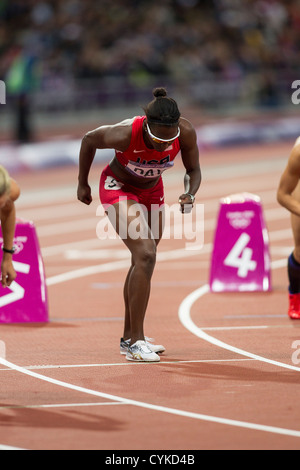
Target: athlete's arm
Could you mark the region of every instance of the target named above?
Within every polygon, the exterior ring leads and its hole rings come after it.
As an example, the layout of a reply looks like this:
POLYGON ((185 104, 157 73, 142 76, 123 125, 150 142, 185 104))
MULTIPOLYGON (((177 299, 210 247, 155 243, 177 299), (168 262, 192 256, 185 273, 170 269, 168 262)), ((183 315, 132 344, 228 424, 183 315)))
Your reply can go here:
MULTIPOLYGON (((10 194, 5 204, 0 211, 1 225, 3 240, 3 247, 9 250, 13 248, 13 243, 15 231, 16 214, 15 205, 14 203, 20 195, 20 191, 19 187, 15 181, 11 178, 11 187, 10 194)), ((1 273, 2 277, 1 282, 3 287, 10 286, 16 277, 16 273, 13 266, 12 261, 12 254, 10 253, 3 252, 2 260, 1 265, 1 273)))
POLYGON ((132 124, 132 120, 126 120, 114 125, 102 126, 86 133, 82 140, 79 158, 79 166, 78 185, 77 196, 80 201, 86 204, 90 204, 92 201, 91 189, 88 183, 88 178, 91 166, 95 156, 96 149, 102 149, 109 148, 123 151, 127 149, 130 143, 132 124))
POLYGON ((300 202, 293 196, 293 192, 298 184, 300 176, 300 137, 293 148, 286 167, 280 179, 279 186, 277 192, 277 201, 284 207, 292 213, 296 215, 300 216, 300 202))
POLYGON ((199 150, 197 144, 197 136, 194 128, 189 121, 181 118, 180 132, 181 130, 180 139, 180 143, 182 160, 186 171, 184 178, 184 185, 185 193, 179 197, 179 201, 182 207, 186 204, 189 204, 193 202, 189 194, 195 196, 200 186, 202 177, 199 160, 199 150))

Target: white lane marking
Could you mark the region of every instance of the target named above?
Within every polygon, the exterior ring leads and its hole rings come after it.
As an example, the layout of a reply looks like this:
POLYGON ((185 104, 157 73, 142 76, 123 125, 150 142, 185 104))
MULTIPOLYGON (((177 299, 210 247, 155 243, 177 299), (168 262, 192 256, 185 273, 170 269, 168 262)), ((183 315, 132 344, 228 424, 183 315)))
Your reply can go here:
POLYGON ((16 405, 0 406, 0 409, 16 409, 47 408, 59 408, 78 407, 99 406, 111 406, 122 405, 126 403, 120 402, 99 402, 97 403, 75 403, 55 404, 33 405, 16 405))
MULTIPOLYGON (((100 273, 114 271, 120 269, 124 269, 128 267, 128 260, 120 260, 120 261, 85 267, 74 270, 50 277, 46 281, 47 286, 50 286, 58 284, 83 277, 100 273)), ((162 252, 157 254, 157 262, 166 261, 194 256, 197 254, 202 254, 209 253, 212 247, 211 243, 203 245, 204 246, 196 250, 191 250, 181 249, 162 252)), ((272 264, 273 269, 285 267, 287 262, 286 258, 274 261, 272 264)))
MULTIPOLYGON (((14 370, 57 385, 92 395, 140 407, 195 419, 223 424, 256 430, 297 437, 300 437, 300 431, 286 429, 239 421, 183 411, 171 408, 154 405, 108 394, 69 384, 64 382, 49 378, 25 369, 0 358, 0 363, 7 367, 14 370)), ((216 340, 199 329, 201 332, 201 337, 211 340, 215 344, 248 357, 255 360, 261 360, 282 367, 288 368, 299 371, 300 369, 263 358, 230 346, 216 340)), ((189 310, 191 306, 196 300, 207 292, 208 286, 202 286, 184 300, 180 307, 181 311, 188 309, 189 310)), ((173 259, 179 257, 195 254, 184 250, 176 250, 173 252, 165 252, 162 257, 164 259, 170 259, 170 253, 173 259)), ((196 327, 192 322, 192 333, 196 327)), ((108 265, 114 264, 114 268, 117 263, 108 263, 108 265)))
MULTIPOLYGON (((58 284, 83 277, 100 273, 112 271, 120 269, 124 269, 128 267, 128 260, 120 260, 120 261, 81 268, 57 275, 47 278, 46 281, 47 286, 50 286, 58 284)), ((178 259, 192 256, 196 254, 202 254, 209 253, 213 247, 212 243, 208 243, 196 250, 192 250, 180 249, 158 253, 157 261, 164 261, 174 259, 178 259)), ((272 266, 274 269, 286 266, 287 261, 285 257, 284 259, 273 261, 272 266)), ((290 237, 290 230, 284 231, 279 230, 277 239, 283 237, 283 238, 290 237)), ((55 246, 49 248, 49 254, 55 254, 55 246)), ((270 232, 270 238, 276 236, 277 232, 270 232)), ((65 250, 67 249, 68 243, 60 246, 65 250)), ((94 244, 95 240, 90 240, 90 243, 94 244)), ((60 252, 59 248, 56 254, 60 252)), ((100 241, 97 240, 96 243, 100 241)))
POLYGON ((217 331, 236 330, 243 330, 262 329, 268 329, 269 327, 270 326, 263 325, 261 326, 242 326, 224 327, 205 327, 201 329, 204 331, 217 331))
POLYGON ((90 275, 122 269, 128 268, 128 260, 123 260, 115 262, 92 266, 87 267, 78 269, 61 274, 57 275, 51 277, 46 279, 47 286, 50 286, 72 280, 85 277, 90 275))
MULTIPOLYGON (((243 162, 238 163, 207 167, 205 171, 211 181, 221 178, 222 182, 213 183, 211 192, 215 194, 216 190, 222 195, 228 188, 228 184, 224 183, 224 179, 229 179, 231 182, 233 173, 238 184, 243 176, 248 179, 251 173, 253 175, 266 173, 270 176, 270 172, 282 172, 286 164, 286 157, 278 157, 270 163, 269 159, 265 159, 255 162, 255 165, 243 162)), ((79 203, 76 199, 76 189, 73 184, 68 185, 47 187, 45 188, 22 190, 21 196, 17 202, 17 206, 18 210, 30 210, 32 206, 36 207, 37 203, 43 205, 44 208, 48 206, 53 207, 53 204, 67 201, 79 203)), ((179 179, 181 182, 182 170, 175 170, 165 177, 165 186, 177 184, 179 179)), ((262 182, 255 177, 250 187, 252 192, 271 191, 266 189, 266 181, 262 182)), ((90 182, 93 194, 98 194, 99 184, 99 178, 93 178, 90 182)), ((245 186, 244 181, 242 181, 241 191, 243 191, 245 186)), ((99 167, 101 172, 106 163, 99 167)), ((207 192, 211 188, 206 188, 207 192)))
POLYGON ((1 445, 0 443, 0 450, 8 451, 11 450, 27 450, 25 449, 19 448, 5 445, 1 445))
MULTIPOLYGON (((128 259, 122 260, 98 265, 81 268, 57 275, 51 277, 46 280, 47 286, 50 286, 71 280, 95 274, 128 268, 129 266, 129 261, 128 259)), ((194 256, 201 252, 201 254, 209 252, 211 249, 212 244, 207 244, 197 250, 190 250, 180 249, 167 251, 158 253, 157 257, 157 261, 166 261, 194 256)))
POLYGON ((78 232, 90 231, 94 229, 95 236, 96 234, 97 222, 96 215, 89 218, 81 218, 83 219, 78 218, 75 220, 68 222, 63 222, 55 224, 43 225, 36 227, 37 233, 39 237, 47 237, 78 232))
MULTIPOLYGON (((63 253, 65 253, 67 249, 91 249, 99 247, 100 243, 99 238, 93 237, 95 238, 86 239, 74 242, 69 242, 61 244, 52 245, 47 247, 41 247, 41 250, 43 258, 50 256, 57 256, 63 253)), ((111 244, 106 241, 106 245, 115 244, 116 240, 111 240, 111 244)))
POLYGON ((285 268, 287 267, 287 258, 282 259, 276 260, 271 263, 272 267, 272 269, 285 268))
MULTIPOLYGON (((287 435, 296 437, 300 437, 300 432, 297 431, 250 423, 204 415, 196 413, 191 413, 164 407, 160 407, 142 402, 138 402, 131 400, 125 400, 122 398, 82 388, 83 387, 72 386, 63 382, 52 379, 44 378, 46 377, 33 373, 35 377, 63 386, 87 393, 103 397, 129 404, 164 412, 192 418, 207 421, 234 426, 279 434, 287 435)), ((29 373, 29 369, 27 372, 24 368, 20 368, 12 364, 12 368, 6 361, 0 359, 0 362, 4 363, 6 366, 24 373, 29 373)), ((266 360, 255 355, 251 355, 251 359, 260 360, 262 359, 270 363, 281 364, 273 361, 266 360)), ((205 289, 201 288, 202 293, 206 293, 208 286, 204 286, 205 289)), ((234 348, 234 352, 241 351, 234 348)), ((196 301, 195 295, 192 296, 196 301)), ((295 369, 299 371, 299 368, 292 368, 295 369)))
MULTIPOLYGON (((100 219, 96 214, 91 217, 86 216, 78 217, 71 221, 65 222, 53 223, 45 225, 36 225, 37 233, 40 238, 78 232, 82 232, 94 230, 96 236, 97 225, 100 219)), ((282 207, 264 210, 264 215, 267 223, 274 220, 279 220, 288 219, 288 212, 282 207)), ((216 217, 204 220, 205 230, 214 230, 216 223, 216 217)), ((205 213, 209 212, 207 207, 209 203, 204 203, 205 213)), ((180 213, 178 210, 178 214, 174 216, 180 221, 180 213)), ((182 223, 181 221, 179 227, 181 227, 182 223)), ((174 225, 176 228, 176 220, 174 225)), ((217 208, 213 211, 216 212, 217 208)))
POLYGON ((103 259, 101 260, 108 259, 127 259, 131 257, 130 253, 128 249, 117 249, 102 249, 86 250, 82 250, 70 249, 65 252, 65 259, 70 260, 90 260, 103 259))
MULTIPOLYGON (((101 367, 122 367, 139 366, 143 365, 144 367, 154 365, 153 363, 131 362, 113 363, 86 364, 58 365, 39 365, 23 366, 24 369, 31 370, 55 369, 72 368, 78 368, 101 367)), ((244 358, 242 359, 218 359, 196 360, 185 360, 163 361, 163 365, 172 365, 194 363, 209 363, 238 362, 251 361, 253 360, 244 358)), ((0 371, 10 372, 14 370, 9 368, 1 369, 0 367, 0 371)))
MULTIPOLYGON (((100 397, 130 405, 136 406, 142 408, 188 418, 196 419, 201 421, 212 422, 218 424, 227 425, 241 428, 277 434, 300 438, 300 431, 258 424, 212 416, 180 410, 168 407, 161 406, 121 397, 89 389, 71 384, 35 373, 18 366, 1 358, 0 359, 0 363, 5 366, 10 368, 16 371, 47 382, 56 385, 82 393, 100 397)), ((159 368, 159 363, 155 365, 159 368)))
MULTIPOLYGON (((18 216, 23 219, 28 220, 33 220, 36 222, 40 222, 53 219, 65 219, 71 217, 81 217, 86 218, 90 213, 90 217, 96 214, 93 206, 87 206, 74 199, 73 201, 65 204, 60 203, 60 201, 49 206, 37 207, 32 207, 26 210, 18 207, 18 216)), ((206 189, 205 197, 209 199, 204 200, 206 213, 215 212, 219 202, 219 197, 215 195, 215 187, 211 196, 207 194, 207 187, 206 189)), ((261 199, 264 205, 274 202, 275 198, 275 190, 266 190, 258 188, 252 188, 252 192, 258 191, 261 199)), ((168 199, 171 200, 172 189, 168 189, 168 199)), ((220 189, 218 185, 218 192, 221 194, 225 194, 220 189)), ((263 181, 260 186, 266 184, 263 181)), ((177 188, 174 192, 177 196, 177 188)), ((234 192, 239 192, 239 187, 238 189, 234 192)), ((244 182, 242 186, 244 189, 244 182)), ((228 187, 224 190, 226 191, 228 187)))
MULTIPOLYGON (((80 217, 78 216, 86 217, 88 213, 87 207, 77 201, 75 201, 65 204, 59 204, 61 203, 54 204, 49 207, 33 207, 27 210, 18 209, 18 216, 23 219, 28 220, 34 220, 35 222, 48 220, 55 219, 65 219, 69 217, 80 217)), ((90 208, 91 215, 94 215, 94 210, 90 208)))
POLYGON ((195 325, 191 318, 191 309, 193 305, 198 299, 202 297, 210 291, 209 285, 204 285, 194 291, 186 297, 180 305, 178 313, 180 321, 186 329, 196 336, 220 348, 228 350, 237 354, 270 364, 283 368, 295 371, 300 372, 300 368, 294 366, 269 359, 246 351, 235 347, 221 341, 211 336, 206 333, 200 328, 195 325))
MULTIPOLYGON (((99 238, 93 238, 82 240, 74 242, 69 242, 61 244, 58 244, 46 247, 41 247, 41 250, 43 258, 50 256, 56 256, 66 252, 66 250, 73 249, 79 250, 82 249, 82 254, 87 249, 99 248, 99 246, 103 246, 104 241, 102 239, 101 244, 99 238)), ((292 233, 290 227, 289 229, 279 230, 270 232, 269 234, 272 250, 272 243, 275 241, 290 239, 292 242, 292 233)), ((114 245, 115 248, 118 244, 117 241, 121 246, 121 240, 115 239, 113 240, 105 240, 105 246, 114 245)))

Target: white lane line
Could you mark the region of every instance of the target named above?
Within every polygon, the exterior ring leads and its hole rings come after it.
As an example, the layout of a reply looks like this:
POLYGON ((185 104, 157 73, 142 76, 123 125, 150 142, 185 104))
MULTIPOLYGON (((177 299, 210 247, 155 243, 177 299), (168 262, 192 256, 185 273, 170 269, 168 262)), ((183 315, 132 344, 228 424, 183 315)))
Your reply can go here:
POLYGON ((0 451, 2 450, 6 451, 5 450, 7 451, 12 450, 27 450, 25 449, 19 448, 5 445, 1 445, 0 443, 0 451))
MULTIPOLYGON (((210 182, 221 177, 222 182, 212 183, 212 189, 206 187, 206 191, 211 191, 214 195, 217 190, 221 195, 228 190, 228 184, 224 183, 224 179, 228 179, 232 182, 233 174, 238 184, 242 177, 249 178, 250 175, 254 175, 266 173, 270 176, 270 172, 281 173, 286 165, 286 157, 277 157, 271 162, 267 159, 255 162, 255 165, 243 162, 231 164, 225 164, 217 167, 213 166, 205 168, 205 172, 209 177, 210 182)), ((64 201, 77 202, 76 197, 76 187, 71 184, 61 186, 57 185, 50 187, 35 189, 22 190, 21 196, 17 202, 17 209, 23 210, 27 210, 39 204, 45 207, 64 201)), ((166 186, 172 186, 180 181, 183 175, 183 170, 174 169, 172 173, 166 176, 164 181, 166 186)), ((91 178, 90 185, 92 190, 92 194, 98 195, 100 173, 104 167, 106 163, 99 166, 99 178, 91 178)), ((260 189, 266 189, 266 182, 262 182, 258 179, 254 177, 251 187, 251 191, 261 192, 260 189)), ((241 191, 244 191, 245 183, 242 181, 241 191)))
POLYGON ((65 219, 71 217, 87 217, 87 214, 95 215, 95 212, 93 208, 89 208, 78 201, 74 200, 75 201, 65 204, 60 203, 54 204, 49 207, 33 207, 24 211, 23 209, 18 210, 18 216, 23 219, 28 220, 33 220, 36 222, 42 222, 47 220, 56 219, 65 219))
POLYGON ((191 309, 193 305, 198 299, 202 297, 210 291, 209 285, 204 285, 194 291, 186 297, 180 305, 178 313, 179 314, 179 318, 184 327, 193 334, 202 339, 220 348, 228 350, 237 354, 270 364, 283 368, 295 371, 300 372, 300 368, 294 366, 269 359, 246 351, 235 347, 221 341, 211 336, 206 333, 200 328, 195 325, 191 318, 191 309))
POLYGON ((272 267, 272 269, 285 268, 287 268, 287 257, 286 257, 283 259, 276 260, 271 263, 272 267))
MULTIPOLYGON (((87 364, 57 365, 40 365, 22 366, 24 369, 29 370, 57 369, 70 368, 78 368, 101 367, 121 367, 148 366, 154 365, 154 363, 130 362, 123 362, 121 363, 109 363, 87 364)), ((173 365, 193 363, 213 363, 234 362, 238 362, 251 361, 253 360, 244 358, 242 359, 218 359, 196 360, 181 360, 167 361, 163 360, 163 365, 173 365)), ((0 371, 11 372, 14 370, 9 368, 1 369, 0 367, 0 371)))
POLYGON ((97 403, 77 403, 55 404, 33 405, 16 405, 0 406, 0 409, 29 409, 34 408, 32 409, 41 408, 59 408, 78 407, 99 406, 111 406, 122 405, 126 403, 120 402, 99 402, 97 403))
MULTIPOLYGON (((81 268, 57 275, 51 277, 46 280, 47 286, 51 286, 57 284, 91 275, 105 272, 109 272, 117 270, 122 269, 128 268, 130 263, 129 259, 125 259, 127 260, 123 260, 107 263, 103 263, 99 265, 85 267, 81 268)), ((186 250, 181 248, 176 250, 172 250, 158 253, 157 257, 157 261, 168 261, 173 259, 177 259, 190 257, 200 253, 207 253, 211 250, 212 244, 208 244, 197 250, 186 250)))
MULTIPOLYGON (((264 329, 285 328, 293 328, 293 326, 291 325, 264 325, 262 326, 246 326, 226 327, 205 327, 201 329, 204 331, 224 331, 229 330, 227 331, 235 330, 264 329)), ((235 320, 241 318, 240 316, 233 316, 230 318, 235 320)), ((286 314, 279 317, 282 318, 286 318, 286 314)), ((247 318, 253 318, 250 314, 247 318)), ((258 318, 258 316, 255 317, 258 318)))
MULTIPOLYGON (((74 201, 64 204, 59 202, 53 204, 49 207, 45 206, 41 207, 32 207, 29 209, 18 208, 18 216, 23 219, 28 220, 33 220, 36 222, 41 222, 53 219, 65 219, 71 217, 80 217, 85 218, 89 215, 91 216, 96 215, 95 205, 97 202, 96 200, 92 206, 85 206, 74 198, 74 201)), ((215 195, 216 188, 214 188, 211 197, 208 193, 208 190, 211 190, 211 187, 205 189, 205 198, 203 202, 205 206, 206 213, 215 212, 218 207, 220 196, 215 195)), ((268 190, 265 189, 265 182, 262 182, 260 186, 264 185, 264 189, 260 190, 260 188, 252 188, 252 192, 258 192, 264 206, 270 203, 274 203, 276 199, 276 189, 268 190)), ((171 193, 173 192, 177 195, 177 189, 172 190, 168 189, 167 192, 168 200, 171 200, 171 193)), ((235 192, 240 192, 240 182, 235 192)), ((219 194, 224 194, 224 192, 218 187, 219 194)), ((228 188, 228 183, 225 189, 225 195, 228 188)), ((244 183, 242 183, 242 188, 244 188, 244 183)))
MULTIPOLYGON (((128 260, 120 260, 113 262, 81 268, 57 275, 47 278, 46 282, 48 287, 57 284, 58 284, 83 277, 100 273, 118 270, 119 269, 124 269, 128 267, 128 260)), ((180 249, 158 253, 157 261, 164 261, 174 259, 186 258, 198 254, 205 254, 210 252, 213 246, 212 243, 208 243, 193 250, 180 249)), ((279 230, 278 237, 276 231, 270 233, 270 240, 274 235, 276 239, 282 238, 290 237, 290 230, 284 231, 279 230)), ((273 261, 272 266, 274 269, 286 266, 287 261, 285 257, 284 259, 273 261)), ((48 248, 49 252, 47 254, 56 254, 60 253, 59 247, 55 253, 56 247, 54 246, 48 248)), ((90 240, 90 243, 95 246, 100 240, 90 240)), ((68 244, 60 245, 63 250, 67 250, 68 244)), ((70 247, 75 245, 69 244, 70 247)), ((81 246, 85 244, 84 241, 81 246)), ((45 252, 48 251, 46 247, 45 252)), ((114 240, 115 243, 118 240, 114 240)))
POLYGON ((95 235, 96 237, 97 222, 96 215, 94 217, 78 219, 68 222, 64 222, 53 224, 38 226, 36 227, 37 233, 39 237, 47 237, 60 235, 64 234, 75 233, 94 230, 95 235))
POLYGON ((107 263, 99 265, 91 266, 70 271, 62 274, 56 275, 46 279, 47 286, 50 286, 62 283, 68 281, 100 273, 106 272, 110 272, 116 270, 128 268, 129 264, 128 260, 122 260, 120 261, 116 261, 111 263, 107 263))
MULTIPOLYGON (((70 201, 70 203, 75 202, 81 204, 77 201, 76 192, 76 186, 74 188, 74 184, 67 184, 69 185, 47 187, 38 189, 22 190, 21 195, 16 204, 17 206, 17 210, 27 210, 32 208, 32 205, 35 209, 37 205, 43 206, 44 209, 49 206, 53 207, 53 205, 57 204, 61 204, 62 200, 63 202, 70 201)), ((93 193, 98 194, 99 180, 92 179, 90 183, 91 188, 93 193)), ((74 181, 75 185, 76 185, 76 181, 74 181)))
MULTIPOLYGON (((272 433, 297 437, 300 437, 300 431, 293 430, 245 422, 189 412, 128 399, 84 388, 46 377, 11 363, 0 357, 0 363, 11 369, 50 383, 80 392, 132 405, 153 410, 190 418, 222 424, 272 433)), ((205 333, 199 329, 195 330, 196 326, 192 323, 191 331, 195 334, 195 331, 201 331, 200 337, 222 347, 255 360, 259 360, 273 364, 282 367, 294 370, 299 371, 300 369, 295 367, 280 363, 276 361, 272 361, 236 348, 234 348, 211 337, 205 333)), ((186 318, 186 313, 189 313, 192 305, 198 298, 208 292, 209 286, 205 285, 188 296, 182 303, 180 307, 180 311, 186 318)), ((175 252, 176 253, 172 255, 176 257, 180 254, 175 252)), ((170 255, 167 251, 164 255, 168 256, 170 255)), ((188 253, 185 251, 185 255, 188 253)))
MULTIPOLYGON (((57 223, 53 223, 45 225, 37 225, 36 229, 39 237, 48 237, 66 234, 90 231, 94 230, 94 231, 96 237, 97 227, 101 217, 97 216, 96 214, 90 218, 88 213, 86 216, 78 217, 71 221, 66 221, 57 223)), ((271 221, 288 219, 289 215, 287 211, 282 207, 278 207, 264 210, 264 216, 268 224, 271 221)), ((215 213, 214 216, 204 221, 205 230, 214 230, 216 223, 215 213)), ((179 215, 175 216, 180 221, 178 225, 180 229, 182 225, 180 214, 178 210, 179 215)), ((205 215, 209 212, 207 207, 208 203, 204 203, 205 215)), ((186 222, 185 227, 187 228, 188 224, 186 222)), ((217 207, 214 211, 214 213, 217 211, 217 207)), ((176 228, 176 219, 174 225, 176 228)), ((100 239, 98 243, 102 243, 100 239)))
MULTIPOLYGON (((180 410, 129 399, 89 389, 71 384, 35 373, 35 372, 25 369, 5 360, 5 359, 0 358, 0 363, 5 366, 10 368, 16 371, 40 380, 59 386, 69 389, 74 390, 78 392, 100 397, 130 405, 136 406, 142 408, 188 418, 196 419, 202 421, 242 428, 247 429, 300 438, 300 431, 258 424, 212 416, 180 410)), ((159 368, 159 363, 155 365, 159 368)))
MULTIPOLYGON (((68 204, 61 206, 56 206, 50 210, 53 210, 53 215, 57 214, 57 218, 62 211, 62 208, 66 208, 67 212, 66 216, 70 217, 71 213, 77 216, 76 220, 66 222, 47 225, 42 225, 37 227, 37 232, 39 237, 46 237, 76 232, 81 232, 85 230, 91 230, 94 228, 96 233, 97 223, 100 221, 96 214, 97 210, 95 210, 95 215, 92 217, 91 210, 83 212, 83 210, 78 201, 74 201, 74 205, 71 210, 68 204), (80 223, 84 220, 84 224, 80 223)), ((288 218, 288 212, 282 207, 279 206, 274 208, 264 210, 264 215, 267 221, 288 218)), ((216 197, 204 201, 205 213, 216 212, 220 198, 216 197)), ((259 194, 262 200, 262 205, 275 200, 275 190, 270 191, 260 191, 259 194)), ((47 213, 44 208, 34 209, 33 207, 30 220, 35 220, 35 213, 39 221, 39 215, 43 216, 43 220, 47 220, 47 213), (34 213, 35 210, 39 212, 34 213)), ((205 226, 206 230, 215 228, 215 218, 205 220, 205 226)), ((25 218, 29 216, 29 213, 25 214, 25 218)), ((22 215, 22 211, 20 211, 21 217, 22 215)), ((64 217, 64 213, 62 213, 62 217, 64 217)))
MULTIPOLYGON (((108 263, 103 263, 99 265, 90 266, 74 270, 50 277, 46 279, 47 286, 50 286, 76 279, 91 275, 128 268, 129 266, 129 260, 121 260, 108 263)), ((197 254, 201 254, 209 253, 212 248, 212 244, 210 243, 204 245, 196 250, 187 250, 183 249, 173 250, 158 253, 157 258, 158 262, 191 257, 197 254)), ((287 259, 275 260, 272 264, 273 269, 284 267, 286 267, 287 259)))
MULTIPOLYGON (((43 258, 50 256, 56 256, 66 252, 66 250, 71 249, 78 249, 76 250, 83 249, 81 250, 88 249, 98 248, 103 245, 98 238, 94 237, 95 238, 91 238, 82 240, 74 242, 69 242, 61 244, 52 245, 47 247, 41 247, 41 251, 43 258)), ((105 246, 112 244, 116 244, 116 240, 111 240, 111 244, 106 241, 105 246)))
MULTIPOLYGON (((199 419, 237 426, 245 427, 252 429, 258 429, 263 431, 279 433, 279 434, 292 435, 300 438, 300 432, 298 431, 289 430, 285 429, 259 425, 232 420, 225 420, 221 418, 212 417, 212 416, 201 415, 194 413, 183 412, 179 410, 175 410, 163 407, 158 407, 154 405, 145 404, 141 402, 136 402, 132 400, 126 400, 126 403, 131 404, 136 404, 136 406, 140 406, 148 408, 170 412, 174 414, 178 414, 183 416, 187 416, 199 419)), ((70 384, 66 384, 63 382, 55 381, 56 384, 69 387, 70 384)), ((13 369, 21 372, 26 373, 17 366, 13 365, 13 369)), ((36 378, 39 378, 43 380, 49 381, 47 377, 40 376, 36 378)), ((81 389, 80 387, 76 387, 76 390, 85 391, 86 394, 88 389, 81 389)), ((97 393, 97 396, 104 396, 104 394, 99 395, 100 392, 90 391, 93 394, 97 393)), ((8 362, 5 361, 7 367, 10 367, 8 362)), ((114 397, 111 395, 107 395, 105 396, 114 397)), ((50 381, 54 384, 53 380, 50 381)), ((40 374, 36 374, 37 376, 40 374)))
MULTIPOLYGON (((96 248, 102 247, 105 241, 105 246, 115 245, 113 246, 115 247, 120 244, 121 246, 121 240, 115 239, 101 241, 96 237, 88 239, 73 242, 69 242, 61 244, 58 244, 46 247, 41 247, 41 250, 43 258, 50 256, 56 256, 66 252, 66 251, 70 249, 82 250, 82 254, 86 249, 90 250, 96 248)), ((290 239, 292 242, 292 233, 290 228, 286 229, 269 232, 270 241, 272 250, 272 243, 276 241, 285 240, 290 239)))
POLYGON ((263 325, 261 326, 243 326, 217 327, 205 327, 201 329, 204 331, 214 331, 239 330, 243 330, 262 329, 268 329, 269 327, 270 326, 263 325))

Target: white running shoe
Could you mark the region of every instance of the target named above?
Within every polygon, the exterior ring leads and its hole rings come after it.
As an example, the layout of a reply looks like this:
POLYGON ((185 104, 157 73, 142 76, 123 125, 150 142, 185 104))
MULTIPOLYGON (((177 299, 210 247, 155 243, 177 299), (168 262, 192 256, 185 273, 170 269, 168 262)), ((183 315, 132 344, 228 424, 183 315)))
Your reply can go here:
MULTIPOLYGON (((156 353, 157 354, 163 353, 165 351, 165 347, 162 345, 151 344, 154 340, 151 338, 145 337, 145 341, 152 352, 156 353)), ((130 344, 130 339, 126 340, 125 341, 122 337, 120 340, 120 354, 126 355, 128 348, 130 344)))
POLYGON ((154 352, 150 349, 146 341, 145 341, 140 340, 135 342, 132 346, 129 346, 126 355, 126 359, 131 361, 144 362, 158 362, 160 361, 160 357, 154 352))

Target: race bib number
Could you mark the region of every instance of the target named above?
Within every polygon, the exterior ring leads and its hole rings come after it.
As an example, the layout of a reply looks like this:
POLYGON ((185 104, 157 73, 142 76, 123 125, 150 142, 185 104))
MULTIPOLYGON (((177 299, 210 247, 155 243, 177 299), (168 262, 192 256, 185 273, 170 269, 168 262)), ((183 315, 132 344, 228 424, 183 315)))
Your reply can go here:
POLYGON ((111 176, 107 176, 107 177, 105 181, 104 188, 107 190, 118 190, 122 188, 123 184, 111 176))

